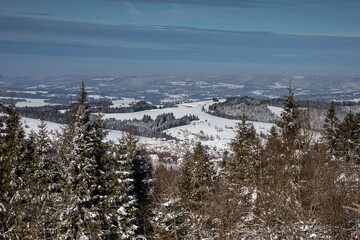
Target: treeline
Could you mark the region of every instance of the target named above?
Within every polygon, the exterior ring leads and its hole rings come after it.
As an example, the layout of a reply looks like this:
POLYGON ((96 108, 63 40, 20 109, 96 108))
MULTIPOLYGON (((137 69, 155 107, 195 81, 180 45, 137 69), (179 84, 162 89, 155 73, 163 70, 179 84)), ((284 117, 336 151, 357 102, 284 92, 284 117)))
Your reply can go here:
POLYGON ((252 121, 267 122, 273 122, 279 118, 268 109, 266 104, 262 103, 260 100, 249 97, 234 97, 232 98, 227 98, 225 102, 217 103, 209 106, 209 113, 213 115, 225 118, 234 119, 240 119, 243 111, 246 110, 246 115, 247 119, 252 121))
POLYGON ((72 106, 67 124, 56 139, 49 139, 45 123, 40 123, 39 132, 31 134, 30 139, 26 139, 15 104, 4 104, 6 115, 1 115, 0 154, 0 238, 5 239, 301 239, 356 239, 360 234, 358 216, 355 203, 359 203, 360 155, 360 115, 349 112, 343 122, 337 119, 333 105, 328 110, 322 136, 315 132, 305 111, 301 114, 294 100, 291 89, 284 103, 284 112, 271 130, 266 142, 262 143, 252 124, 245 121, 246 117, 244 112, 236 130, 236 136, 231 143, 231 152, 224 155, 220 163, 212 162, 200 142, 195 145, 193 151, 187 153, 183 164, 177 169, 165 164, 152 169, 145 150, 139 146, 133 135, 128 134, 116 144, 105 142, 105 126, 100 114, 92 118, 86 100, 86 92, 83 84, 77 103, 72 106))
MULTIPOLYGON (((282 99, 261 100, 250 97, 230 97, 232 98, 227 98, 225 102, 218 102, 209 106, 208 113, 217 116, 230 119, 241 119, 243 110, 246 110, 246 117, 248 121, 268 122, 273 123, 279 120, 279 116, 275 115, 272 111, 268 109, 268 106, 273 106, 282 107, 282 99)), ((297 101, 298 108, 309 113, 312 123, 317 122, 321 125, 324 123, 326 112, 330 105, 329 103, 323 102, 297 101)), ((337 112, 338 118, 342 120, 349 111, 360 112, 360 106, 358 102, 348 101, 339 101, 331 103, 333 104, 337 112)))
POLYGON ((161 108, 157 106, 150 104, 145 101, 138 101, 140 102, 132 103, 130 106, 126 107, 109 107, 102 109, 102 112, 105 113, 128 113, 142 111, 156 109, 161 108))
MULTIPOLYGON (((198 117, 190 115, 186 115, 179 119, 175 119, 172 113, 159 115, 154 121, 150 116, 146 116, 146 114, 142 120, 117 120, 113 118, 105 120, 106 128, 112 130, 133 131, 133 134, 146 137, 160 137, 168 139, 172 139, 172 137, 161 131, 171 128, 190 124, 191 121, 198 120, 198 117)), ((71 109, 75 107, 76 103, 73 103, 69 105, 60 105, 36 107, 23 107, 17 109, 18 114, 23 117, 26 117, 64 124, 71 118, 71 109)), ((106 113, 128 113, 149 110, 154 109, 158 109, 159 107, 149 104, 144 101, 142 101, 132 104, 128 107, 121 107, 111 108, 111 102, 105 101, 99 101, 97 102, 93 102, 87 103, 90 113, 95 114, 99 112, 106 113)), ((5 108, 0 106, 0 112, 5 112, 5 108)))
MULTIPOLYGON (((26 117, 37 119, 42 119, 48 121, 59 123, 66 123, 66 110, 72 108, 72 104, 73 105, 77 103, 72 103, 69 105, 58 105, 35 107, 24 107, 18 108, 18 112, 21 116, 26 117)), ((101 111, 103 113, 128 113, 149 110, 155 109, 162 108, 142 101, 134 103, 127 107, 112 107, 112 101, 96 101, 94 102, 87 102, 88 106, 91 112, 94 113, 101 111)), ((4 109, 0 109, 0 111, 4 112, 4 109)))
POLYGON ((115 130, 129 131, 130 130, 134 132, 134 134, 147 137, 158 137, 166 135, 162 131, 167 129, 176 127, 190 124, 191 121, 198 120, 198 117, 193 115, 187 115, 177 119, 174 117, 173 113, 163 113, 165 114, 158 115, 154 121, 149 115, 144 115, 142 119, 140 120, 135 119, 131 120, 118 120, 111 118, 106 120, 106 124, 107 128, 115 130))
MULTIPOLYGON (((22 107, 17 109, 18 114, 23 117, 26 117, 36 119, 41 119, 45 121, 49 121, 63 124, 67 122, 68 117, 66 116, 70 114, 69 110, 75 107, 76 103, 72 103, 68 105, 50 105, 38 107, 22 107)), ((97 102, 92 102, 86 103, 91 113, 96 113, 103 109, 108 109, 112 102, 106 101, 99 101, 97 102)), ((1 111, 4 112, 4 108, 1 109, 1 111)))

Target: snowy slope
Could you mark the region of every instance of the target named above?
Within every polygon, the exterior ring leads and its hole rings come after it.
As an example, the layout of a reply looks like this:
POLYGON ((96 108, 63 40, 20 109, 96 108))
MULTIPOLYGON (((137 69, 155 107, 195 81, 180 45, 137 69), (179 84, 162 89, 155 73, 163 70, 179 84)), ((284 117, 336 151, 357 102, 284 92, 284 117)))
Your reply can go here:
MULTIPOLYGON (((38 126, 40 124, 40 120, 36 119, 28 118, 22 117, 24 118, 21 118, 23 126, 27 135, 28 135, 33 131, 38 132, 39 129, 38 126)), ((146 145, 151 146, 164 146, 169 147, 170 145, 168 142, 144 137, 139 137, 139 142, 146 145)), ((52 122, 45 121, 48 130, 50 135, 50 138, 55 139, 57 134, 57 132, 61 132, 62 124, 60 124, 52 122)), ((124 132, 120 131, 112 130, 108 130, 107 129, 108 133, 106 140, 115 142, 123 136, 124 132)))
MULTIPOLYGON (((173 113, 176 118, 180 118, 186 115, 195 115, 199 117, 199 121, 194 121, 189 125, 182 126, 166 130, 168 134, 182 140, 192 142, 201 140, 204 145, 221 148, 228 148, 228 144, 235 136, 235 132, 236 124, 240 122, 239 120, 234 120, 217 117, 204 112, 202 109, 208 110, 209 105, 213 104, 212 100, 180 104, 175 108, 155 109, 132 113, 105 114, 105 118, 114 118, 118 120, 137 119, 142 119, 144 115, 150 115, 153 120, 159 115, 165 113, 173 113), (209 138, 206 140, 203 138, 209 138)), ((262 132, 264 133, 268 132, 273 124, 268 123, 252 122, 254 125, 258 133, 262 132)))
MULTIPOLYGON (((17 100, 21 100, 17 102, 16 101, 16 106, 19 107, 40 107, 48 105, 55 105, 57 104, 52 104, 48 102, 45 102, 49 99, 30 98, 17 98, 13 97, 12 99, 17 100), (24 100, 26 101, 21 101, 24 100)), ((11 98, 1 97, 0 99, 8 100, 11 98)))
MULTIPOLYGON (((186 143, 191 144, 200 141, 205 145, 219 149, 228 150, 229 148, 229 144, 235 136, 236 125, 241 122, 238 120, 226 119, 211 115, 203 111, 203 109, 207 110, 210 105, 214 103, 211 100, 179 104, 178 107, 173 108, 157 109, 142 111, 141 112, 129 113, 105 114, 104 118, 114 118, 119 120, 134 119, 142 119, 144 115, 149 115, 154 119, 159 115, 165 113, 173 113, 177 119, 189 114, 198 116, 199 120, 193 122, 189 125, 182 126, 165 130, 166 133, 186 143)), ((140 137, 140 142, 149 146, 167 146, 172 145, 168 142, 144 137, 140 137)), ((36 132, 38 129, 39 120, 27 118, 23 118, 24 126, 27 126, 26 130, 28 134, 32 128, 36 132)), ((273 124, 270 123, 252 122, 253 123, 258 134, 268 132, 273 124)), ((110 130, 106 140, 115 141, 123 136, 123 132, 120 131, 110 130)), ((61 130, 61 126, 62 125, 46 121, 48 130, 54 135, 56 132, 61 130)), ((279 114, 282 108, 268 107, 273 111, 279 114)))
POLYGON ((278 116, 281 116, 281 114, 284 110, 283 108, 279 107, 271 106, 267 106, 268 109, 273 113, 278 116))
MULTIPOLYGON (((39 129, 38 126, 40 124, 40 120, 36 119, 22 117, 21 119, 22 121, 23 126, 27 135, 32 131, 38 132, 39 129)), ((52 138, 56 137, 56 133, 59 131, 61 131, 61 127, 62 125, 57 123, 45 121, 47 128, 48 132, 49 131, 51 139, 52 138)))

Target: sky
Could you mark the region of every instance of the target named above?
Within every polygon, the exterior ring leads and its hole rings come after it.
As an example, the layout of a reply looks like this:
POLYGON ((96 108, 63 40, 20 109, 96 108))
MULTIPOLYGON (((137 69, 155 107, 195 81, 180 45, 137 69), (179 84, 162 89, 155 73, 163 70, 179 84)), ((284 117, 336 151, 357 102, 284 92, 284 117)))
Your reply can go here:
POLYGON ((115 76, 200 73, 205 74, 231 74, 244 73, 302 75, 349 75, 360 74, 360 0, 158 0, 0 0, 0 75, 13 76, 41 76, 74 74, 81 75, 115 76))

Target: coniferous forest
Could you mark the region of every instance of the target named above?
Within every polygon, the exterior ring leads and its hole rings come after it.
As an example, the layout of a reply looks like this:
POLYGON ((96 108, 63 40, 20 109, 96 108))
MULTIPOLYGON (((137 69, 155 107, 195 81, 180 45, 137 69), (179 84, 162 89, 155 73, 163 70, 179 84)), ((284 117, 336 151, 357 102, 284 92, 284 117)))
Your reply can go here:
POLYGON ((67 113, 67 123, 54 139, 50 138, 44 121, 39 126, 39 130, 26 137, 15 103, 1 103, 6 114, 0 116, 0 239, 208 239, 359 239, 360 167, 360 114, 349 112, 341 122, 337 117, 334 105, 330 106, 320 133, 311 126, 309 113, 298 108, 291 88, 283 103, 284 112, 272 128, 266 140, 258 136, 253 125, 246 121, 246 111, 244 111, 236 130, 236 136, 231 143, 231 151, 224 155, 220 164, 215 165, 200 142, 193 146, 193 150, 187 153, 183 164, 178 167, 163 165, 152 166, 147 153, 133 134, 128 133, 116 143, 106 142, 105 123, 100 112, 93 115, 87 102, 85 85, 83 83, 77 101, 67 113))

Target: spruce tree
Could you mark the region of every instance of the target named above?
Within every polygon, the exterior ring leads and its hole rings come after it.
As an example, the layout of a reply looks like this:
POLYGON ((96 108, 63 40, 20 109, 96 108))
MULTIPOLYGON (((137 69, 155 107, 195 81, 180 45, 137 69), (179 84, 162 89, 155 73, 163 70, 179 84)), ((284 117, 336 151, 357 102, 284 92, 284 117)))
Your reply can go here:
POLYGON ((24 188, 24 182, 22 178, 24 173, 23 163, 25 150, 24 137, 24 131, 22 127, 21 120, 14 102, 13 100, 9 103, 5 103, 4 106, 6 114, 1 118, 2 126, 0 134, 0 183, 0 209, 2 210, 0 214, 0 231, 3 238, 23 238, 26 226, 24 226, 23 218, 25 217, 21 207, 21 205, 25 198, 23 190, 24 188))
POLYGON ((153 210, 153 217, 152 221, 155 239, 163 240, 170 239, 178 240, 187 239, 188 235, 189 224, 187 215, 189 214, 185 209, 180 197, 179 187, 178 170, 171 167, 170 168, 160 163, 155 170, 154 178, 156 191, 155 192, 153 200, 155 203, 153 210))
POLYGON ((335 106, 333 102, 332 101, 326 115, 323 126, 324 132, 324 140, 326 141, 327 147, 328 150, 330 154, 335 154, 338 138, 339 119, 338 119, 336 115, 335 106))
POLYGON ((248 229, 248 225, 254 224, 254 215, 257 205, 257 199, 259 188, 259 180, 261 177, 261 162, 260 160, 262 149, 259 137, 256 135, 256 131, 252 123, 247 123, 246 120, 245 111, 244 111, 241 118, 241 122, 237 124, 235 139, 232 140, 231 145, 232 154, 227 158, 225 166, 225 179, 227 187, 227 202, 226 200, 227 208, 233 209, 229 214, 229 219, 233 224, 228 226, 229 230, 228 230, 233 238, 242 238, 243 236, 239 232, 247 231, 252 232, 248 229))
POLYGON ((182 167, 182 180, 181 182, 182 198, 188 200, 193 209, 200 209, 202 205, 209 197, 211 193, 212 183, 215 173, 211 162, 208 155, 203 148, 202 144, 199 141, 195 146, 192 153, 188 154, 185 158, 184 163, 182 167))
POLYGON ((264 232, 268 231, 269 234, 273 234, 285 238, 288 228, 296 216, 294 213, 294 206, 296 199, 296 193, 292 187, 295 186, 292 171, 295 168, 292 166, 293 162, 289 160, 288 149, 283 143, 282 136, 274 125, 270 130, 268 138, 265 146, 265 150, 262 156, 262 176, 258 200, 259 198, 257 215, 268 228, 264 228, 264 232))
POLYGON ((260 140, 252 123, 247 123, 245 113, 242 114, 241 122, 237 126, 235 139, 231 143, 231 148, 234 153, 231 158, 228 159, 226 165, 226 169, 229 175, 229 180, 231 184, 234 184, 234 186, 240 187, 246 182, 252 182, 258 176, 260 168, 260 156, 262 149, 260 140))
POLYGON ((20 164, 21 166, 24 150, 24 138, 25 134, 22 125, 21 120, 14 102, 6 104, 5 111, 6 109, 6 116, 3 117, 3 128, 0 135, 1 141, 0 151, 1 161, 1 175, 2 173, 1 180, 2 182, 0 190, 1 195, 9 198, 10 200, 13 195, 15 190, 21 183, 21 177, 20 164))
POLYGON ((110 176, 107 182, 106 187, 108 194, 104 199, 106 222, 105 238, 110 239, 121 239, 126 240, 135 238, 138 227, 137 216, 138 218, 138 200, 135 193, 135 182, 133 174, 133 166, 132 168, 133 161, 132 157, 128 150, 128 146, 133 144, 128 141, 132 141, 130 136, 128 135, 119 140, 119 144, 117 146, 116 154, 113 160, 113 163, 110 167, 110 176))
POLYGON ((358 129, 357 128, 358 126, 356 114, 355 116, 352 111, 349 111, 346 115, 344 119, 341 123, 339 127, 339 133, 338 152, 339 156, 347 162, 354 161, 358 161, 359 157, 356 152, 359 137, 358 137, 357 133, 358 129))
POLYGON ((95 239, 101 237, 103 233, 102 228, 103 222, 101 218, 102 214, 102 209, 100 200, 101 196, 98 186, 101 172, 100 160, 105 152, 98 146, 106 134, 102 134, 103 128, 96 129, 92 120, 90 110, 86 101, 86 94, 85 85, 83 81, 78 100, 71 111, 70 120, 67 127, 63 132, 61 138, 63 142, 60 151, 61 160, 63 164, 64 184, 64 206, 62 214, 59 215, 62 222, 63 235, 72 238, 95 239))
POLYGON ((284 110, 281 114, 281 119, 275 123, 280 128, 284 144, 289 150, 293 148, 298 148, 300 144, 299 139, 300 132, 299 111, 296 104, 295 105, 293 89, 292 90, 291 85, 288 90, 289 92, 284 102, 284 110))
POLYGON ((355 156, 357 156, 356 160, 355 158, 357 164, 360 164, 360 113, 357 113, 355 117, 356 124, 355 127, 355 141, 354 139, 355 144, 355 148, 354 150, 355 156))
POLYGON ((181 177, 180 186, 181 200, 184 208, 187 212, 189 216, 189 221, 193 224, 189 230, 189 238, 202 238, 209 235, 209 231, 204 227, 205 223, 209 217, 209 209, 208 209, 210 197, 214 189, 214 179, 215 173, 211 162, 209 156, 199 141, 195 146, 192 153, 188 153, 185 157, 184 163, 181 169, 181 177))
POLYGON ((39 131, 37 132, 32 131, 27 141, 27 147, 23 163, 24 175, 23 173, 24 187, 23 191, 25 198, 23 208, 27 216, 24 220, 27 226, 26 231, 26 235, 30 238, 38 239, 39 238, 52 238, 56 236, 57 232, 56 226, 57 222, 54 216, 56 211, 54 189, 56 174, 57 170, 50 152, 52 148, 51 142, 49 138, 45 123, 42 120, 39 125, 39 131))
POLYGON ((151 206, 152 181, 152 166, 149 160, 148 154, 144 148, 138 145, 138 140, 131 132, 127 137, 127 149, 128 153, 132 160, 132 168, 134 183, 134 191, 137 201, 138 206, 137 219, 137 223, 138 227, 137 234, 140 235, 149 236, 152 234, 151 217, 151 206))

